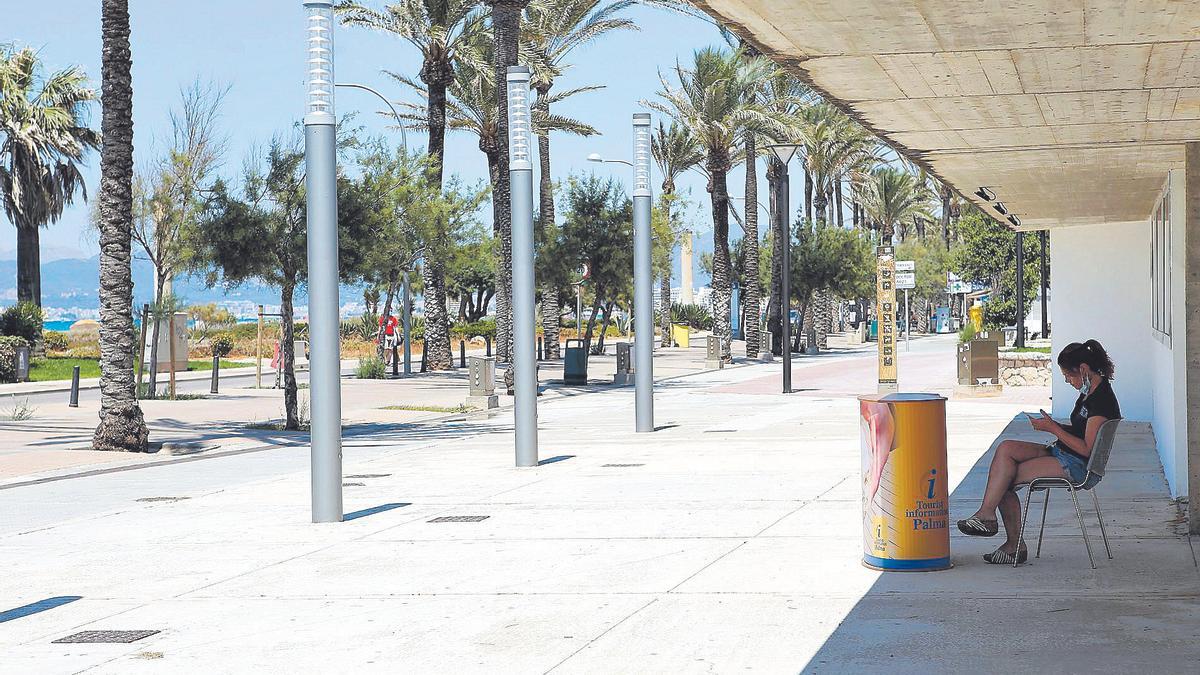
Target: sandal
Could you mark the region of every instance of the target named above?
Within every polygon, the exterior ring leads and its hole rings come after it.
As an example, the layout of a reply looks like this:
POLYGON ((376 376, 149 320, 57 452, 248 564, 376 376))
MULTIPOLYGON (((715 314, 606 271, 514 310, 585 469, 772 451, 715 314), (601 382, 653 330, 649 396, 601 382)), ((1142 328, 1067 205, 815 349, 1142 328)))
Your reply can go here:
POLYGON ((959 520, 957 523, 959 530, 963 533, 970 536, 991 537, 997 534, 999 528, 997 520, 984 520, 977 517, 972 517, 965 520, 959 520))
POLYGON ((1016 556, 1013 554, 1000 549, 988 554, 982 555, 985 562, 991 564, 1002 564, 1006 565, 1021 564, 1027 562, 1028 553, 1027 548, 1022 547, 1016 556))

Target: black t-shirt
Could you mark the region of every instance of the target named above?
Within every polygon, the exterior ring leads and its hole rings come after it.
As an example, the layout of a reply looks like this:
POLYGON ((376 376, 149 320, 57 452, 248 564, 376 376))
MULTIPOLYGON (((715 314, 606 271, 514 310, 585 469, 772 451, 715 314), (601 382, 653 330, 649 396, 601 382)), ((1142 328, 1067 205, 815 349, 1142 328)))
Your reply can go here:
POLYGON ((1085 438, 1086 427, 1089 417, 1098 416, 1108 419, 1116 419, 1121 417, 1119 405, 1108 379, 1104 377, 1100 384, 1086 397, 1081 394, 1078 398, 1070 417, 1071 424, 1065 429, 1071 434, 1081 439, 1085 438))

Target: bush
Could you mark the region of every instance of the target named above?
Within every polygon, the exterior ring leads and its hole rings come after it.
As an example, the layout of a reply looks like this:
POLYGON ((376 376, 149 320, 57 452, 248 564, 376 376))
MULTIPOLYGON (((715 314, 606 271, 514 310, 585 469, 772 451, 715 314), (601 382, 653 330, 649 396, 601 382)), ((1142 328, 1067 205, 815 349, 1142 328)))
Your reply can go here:
POLYGON ((227 334, 221 334, 214 337, 211 341, 211 350, 213 355, 219 358, 223 358, 229 355, 232 351, 234 347, 234 342, 232 337, 227 334))
POLYGON ((451 336, 458 338, 469 339, 475 337, 487 337, 494 340, 496 333, 496 322, 492 319, 484 319, 479 321, 467 323, 457 323, 452 326, 451 331, 451 336))
POLYGON ((0 314, 0 335, 24 338, 30 344, 34 343, 42 333, 43 319, 42 309, 34 303, 26 301, 9 307, 0 314))
POLYGON ((48 330, 43 332, 43 343, 47 351, 62 352, 67 351, 70 347, 66 333, 48 330))
POLYGON ((0 382, 5 383, 16 383, 16 376, 15 359, 18 348, 22 347, 30 348, 30 342, 23 337, 13 336, 2 336, 0 339, 0 382))
POLYGON ((387 370, 386 365, 383 360, 374 355, 365 357, 359 359, 359 363, 356 372, 356 376, 360 379, 385 379, 387 376, 387 370))
POLYGON ((713 323, 712 315, 708 307, 696 304, 673 303, 671 309, 672 323, 685 324, 697 330, 711 330, 713 323))
POLYGON ((969 320, 958 333, 958 339, 960 343, 967 343, 974 339, 976 335, 976 331, 974 326, 969 320))

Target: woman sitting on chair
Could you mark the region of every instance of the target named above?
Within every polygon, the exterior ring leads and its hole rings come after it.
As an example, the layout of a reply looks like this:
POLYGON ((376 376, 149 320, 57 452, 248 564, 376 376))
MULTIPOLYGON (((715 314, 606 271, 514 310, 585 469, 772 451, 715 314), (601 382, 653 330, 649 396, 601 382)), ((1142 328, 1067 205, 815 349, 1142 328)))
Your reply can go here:
POLYGON ((986 562, 994 564, 1011 564, 1027 560, 1026 547, 1017 548, 1021 518, 1021 505, 1013 487, 1044 477, 1067 478, 1078 485, 1086 479, 1089 456, 1100 428, 1107 420, 1120 418, 1120 409, 1110 383, 1115 367, 1099 341, 1089 339, 1086 343, 1072 343, 1063 349, 1057 360, 1066 381, 1080 392, 1070 417, 1070 425, 1063 426, 1041 410, 1041 417, 1029 417, 1034 430, 1053 434, 1057 440, 1052 444, 1007 440, 1000 443, 991 462, 982 505, 974 515, 958 522, 958 528, 967 535, 990 537, 998 533, 997 508, 1001 514, 1007 536, 1006 542, 994 552, 983 556, 986 562))

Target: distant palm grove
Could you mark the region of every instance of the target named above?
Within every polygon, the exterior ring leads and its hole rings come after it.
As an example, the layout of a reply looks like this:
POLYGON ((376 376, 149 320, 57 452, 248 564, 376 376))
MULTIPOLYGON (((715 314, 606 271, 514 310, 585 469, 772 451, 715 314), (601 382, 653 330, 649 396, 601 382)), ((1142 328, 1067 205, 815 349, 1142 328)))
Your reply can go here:
MULTIPOLYGON (((399 117, 382 136, 371 136, 345 119, 338 127, 339 261, 344 282, 363 286, 367 331, 400 314, 406 284, 424 299, 420 331, 426 370, 452 369, 452 335, 468 324, 492 337, 500 363, 512 357, 512 252, 505 73, 511 64, 529 66, 540 178, 535 202, 539 320, 548 358, 560 358, 560 341, 574 335, 601 350, 610 321, 632 309, 632 204, 621 183, 584 174, 554 179, 554 138, 595 135, 597 120, 562 115, 560 102, 603 89, 605 82, 569 83, 569 67, 593 45, 618 32, 640 30, 627 14, 638 3, 675 14, 680 23, 712 20, 678 0, 409 0, 394 2, 336 2, 340 41, 352 41, 362 31, 377 31, 412 45, 421 56, 407 71, 380 63, 378 87, 394 100, 399 117), (489 180, 472 185, 445 162, 446 134, 465 134, 476 143, 489 180), (575 315, 576 290, 586 265, 583 315, 575 315), (400 123, 413 145, 401 144, 400 123)), ((659 65, 661 85, 640 102, 656 115, 652 145, 659 189, 653 217, 662 345, 670 346, 673 252, 696 231, 711 231, 711 301, 703 308, 726 361, 734 357, 732 317, 741 316, 746 357, 796 348, 810 331, 821 347, 838 326, 838 309, 852 304, 870 312, 877 245, 895 243, 899 258, 919 261, 913 315, 920 330, 943 297, 947 271, 970 267, 972 278, 1001 284, 1001 260, 990 267, 973 259, 971 246, 1012 247, 984 238, 987 220, 936 179, 903 159, 834 105, 730 32, 724 41, 698 50, 686 62, 659 65), (793 206, 777 202, 787 172, 778 146, 795 146, 793 206), (689 171, 704 175, 707 196, 678 189, 678 180, 689 171), (791 289, 781 288, 784 237, 792 255, 791 289), (780 345, 781 325, 795 309, 794 345, 780 345), (767 183, 768 204, 759 204, 759 177, 767 183), (740 166, 745 184, 730 185, 730 173, 740 166)), ((152 160, 134 165, 129 0, 101 0, 102 64, 99 83, 76 67, 50 72, 34 49, 0 46, 0 199, 17 240, 17 304, 6 312, 29 320, 0 320, 0 330, 42 352, 39 236, 74 200, 91 198, 100 251, 99 353, 102 405, 93 445, 97 450, 144 451, 149 441, 134 367, 142 352, 134 325, 143 308, 133 306, 132 255, 148 259, 156 272, 150 317, 169 316, 182 308, 171 279, 185 274, 225 288, 255 280, 279 290, 286 427, 301 425, 294 367, 294 295, 307 279, 303 137, 295 128, 280 129, 251 157, 230 160, 220 112, 229 87, 196 79, 186 82, 152 160), (98 151, 101 169, 99 186, 85 186, 79 166, 98 151), (35 329, 3 330, 32 321, 35 329)), ((157 320, 149 344, 157 349, 157 320)))

